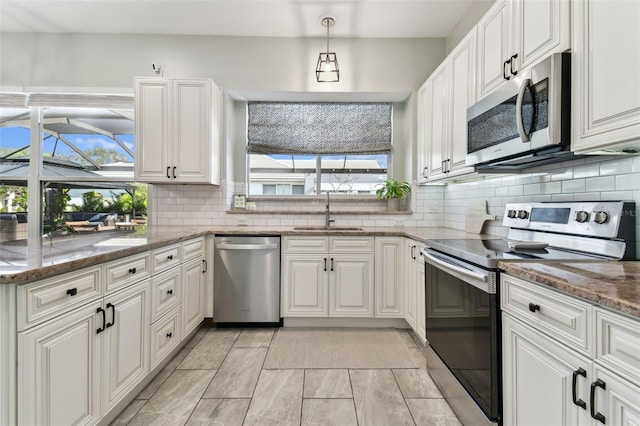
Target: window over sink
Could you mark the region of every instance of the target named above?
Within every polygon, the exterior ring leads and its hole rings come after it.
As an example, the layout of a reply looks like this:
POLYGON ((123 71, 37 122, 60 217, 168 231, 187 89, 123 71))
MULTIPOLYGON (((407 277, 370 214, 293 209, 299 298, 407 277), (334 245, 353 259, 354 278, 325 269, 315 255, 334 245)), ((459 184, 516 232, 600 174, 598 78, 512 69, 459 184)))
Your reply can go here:
POLYGON ((247 150, 248 192, 250 196, 315 195, 334 193, 354 195, 363 194, 375 194, 376 189, 386 181, 392 148, 392 105, 388 103, 358 103, 248 102, 247 150))

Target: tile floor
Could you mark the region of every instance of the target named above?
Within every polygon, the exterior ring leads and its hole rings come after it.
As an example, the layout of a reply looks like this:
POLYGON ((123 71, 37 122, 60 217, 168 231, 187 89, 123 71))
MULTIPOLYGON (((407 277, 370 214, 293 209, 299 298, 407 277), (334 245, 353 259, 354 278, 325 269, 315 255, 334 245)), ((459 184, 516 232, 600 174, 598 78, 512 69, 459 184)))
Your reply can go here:
POLYGON ((444 399, 426 371, 426 361, 408 333, 403 330, 396 330, 402 342, 419 363, 420 368, 408 369, 264 369, 263 365, 275 330, 257 329, 230 330, 202 328, 115 420, 113 425, 344 425, 460 425, 459 421, 444 399))

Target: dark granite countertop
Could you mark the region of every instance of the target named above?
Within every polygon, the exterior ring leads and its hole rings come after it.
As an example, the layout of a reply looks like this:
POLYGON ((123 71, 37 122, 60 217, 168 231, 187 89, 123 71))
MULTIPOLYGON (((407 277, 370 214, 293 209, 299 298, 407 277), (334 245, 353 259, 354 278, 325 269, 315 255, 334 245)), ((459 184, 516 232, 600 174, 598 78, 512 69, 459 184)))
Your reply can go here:
POLYGON ((503 261, 499 263, 501 269, 512 275, 551 287, 592 302, 635 317, 640 319, 640 261, 608 262, 604 261, 586 262, 555 262, 551 263, 525 262, 515 262, 503 261))
POLYGON ((297 230, 292 227, 259 227, 255 226, 215 227, 180 226, 145 226, 132 231, 125 230, 96 232, 88 234, 60 236, 33 241, 23 240, 2 243, 0 247, 0 284, 22 284, 120 258, 208 234, 223 235, 331 235, 335 236, 354 235, 389 236, 409 237, 424 242, 430 239, 441 238, 480 238, 480 236, 449 228, 364 227, 358 230, 325 229, 297 230))

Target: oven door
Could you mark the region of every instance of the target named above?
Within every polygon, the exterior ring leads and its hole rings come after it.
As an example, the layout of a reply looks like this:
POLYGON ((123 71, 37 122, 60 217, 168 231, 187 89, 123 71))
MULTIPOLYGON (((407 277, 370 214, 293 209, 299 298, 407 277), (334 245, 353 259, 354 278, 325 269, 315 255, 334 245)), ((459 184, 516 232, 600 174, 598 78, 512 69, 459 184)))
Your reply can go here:
POLYGON ((423 252, 426 275, 426 335, 429 345, 477 404, 488 419, 495 422, 500 418, 501 402, 500 345, 500 325, 499 302, 496 290, 497 272, 483 269, 426 248, 423 252))

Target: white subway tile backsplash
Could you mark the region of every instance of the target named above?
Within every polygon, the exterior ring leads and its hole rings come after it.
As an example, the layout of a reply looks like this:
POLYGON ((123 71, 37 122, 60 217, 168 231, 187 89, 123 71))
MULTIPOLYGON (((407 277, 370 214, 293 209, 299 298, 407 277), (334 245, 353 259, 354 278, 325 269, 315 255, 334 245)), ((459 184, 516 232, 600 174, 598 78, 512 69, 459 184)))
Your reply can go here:
POLYGON ((615 176, 615 190, 633 190, 640 189, 640 173, 634 173, 630 174, 624 174, 615 176))
POLYGON ((600 175, 615 175, 628 173, 632 173, 633 165, 633 158, 629 157, 624 157, 606 161, 600 162, 600 175))
POLYGON ((563 168, 561 169, 557 169, 551 170, 550 175, 550 177, 552 181, 564 180, 572 179, 573 177, 573 169, 571 168, 563 168))
POLYGON ((590 163, 586 164, 580 165, 574 167, 573 178, 586 178, 590 177, 599 176, 600 168, 598 163, 590 163))
POLYGON ((585 179, 574 179, 570 180, 562 181, 562 192, 566 194, 567 193, 585 192, 585 179))
POLYGON ((541 187, 540 183, 535 183, 531 184, 528 184, 523 186, 523 194, 526 195, 533 195, 540 194, 541 192, 541 187))
POLYGON ((615 190, 615 180, 613 176, 605 176, 601 177, 587 178, 586 181, 586 191, 590 192, 601 191, 610 191, 615 190))
POLYGON ((541 192, 544 194, 553 194, 560 193, 562 190, 562 186, 561 182, 545 182, 541 184, 541 192))
MULTIPOLYGON (((601 200, 609 200, 614 201, 621 200, 625 201, 628 200, 632 200, 633 195, 633 191, 612 191, 608 192, 601 192, 601 200)), ((640 201, 636 200, 636 203, 640 203, 640 201)))

